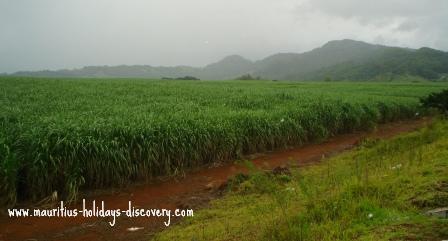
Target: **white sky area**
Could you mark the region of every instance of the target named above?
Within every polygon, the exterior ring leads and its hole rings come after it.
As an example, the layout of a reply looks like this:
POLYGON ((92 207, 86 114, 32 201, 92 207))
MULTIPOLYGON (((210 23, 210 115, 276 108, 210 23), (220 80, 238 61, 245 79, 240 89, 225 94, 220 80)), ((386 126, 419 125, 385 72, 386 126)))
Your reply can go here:
POLYGON ((14 72, 20 70, 31 70, 73 68, 91 65, 128 65, 141 64, 157 66, 163 65, 168 66, 179 65, 202 66, 219 60, 228 55, 237 54, 253 60, 257 60, 279 52, 304 52, 320 46, 331 40, 344 39, 352 39, 380 44, 416 48, 425 46, 448 51, 448 0, 244 0, 0 0, 0 72, 14 72))

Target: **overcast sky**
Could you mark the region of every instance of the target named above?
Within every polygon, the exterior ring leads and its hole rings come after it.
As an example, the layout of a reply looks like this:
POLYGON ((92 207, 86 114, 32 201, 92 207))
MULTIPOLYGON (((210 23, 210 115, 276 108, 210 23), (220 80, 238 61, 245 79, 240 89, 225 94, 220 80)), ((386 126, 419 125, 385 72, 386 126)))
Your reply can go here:
POLYGON ((244 0, 0 0, 0 72, 12 72, 20 70, 30 70, 71 68, 92 65, 146 64, 151 65, 184 65, 201 66, 218 60, 229 54, 238 54, 253 60, 257 60, 278 52, 304 52, 320 46, 330 40, 347 38, 382 44, 417 48, 426 46, 448 51, 448 0, 244 0))

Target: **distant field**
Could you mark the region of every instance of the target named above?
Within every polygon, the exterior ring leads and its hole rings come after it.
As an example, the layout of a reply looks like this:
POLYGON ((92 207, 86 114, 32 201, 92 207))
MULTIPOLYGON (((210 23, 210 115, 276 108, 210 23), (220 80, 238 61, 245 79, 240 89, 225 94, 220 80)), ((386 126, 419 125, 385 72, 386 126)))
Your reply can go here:
POLYGON ((442 89, 448 85, 428 83, 311 83, 289 82, 217 81, 166 81, 111 79, 40 79, 13 77, 2 77, 0 83, 0 202, 4 204, 15 203, 17 199, 38 199, 49 195, 54 191, 68 199, 74 199, 79 188, 93 188, 114 186, 162 175, 174 175, 186 169, 203 165, 216 161, 233 159, 245 154, 321 140, 336 134, 372 128, 376 123, 414 117, 419 110, 417 98, 442 89))

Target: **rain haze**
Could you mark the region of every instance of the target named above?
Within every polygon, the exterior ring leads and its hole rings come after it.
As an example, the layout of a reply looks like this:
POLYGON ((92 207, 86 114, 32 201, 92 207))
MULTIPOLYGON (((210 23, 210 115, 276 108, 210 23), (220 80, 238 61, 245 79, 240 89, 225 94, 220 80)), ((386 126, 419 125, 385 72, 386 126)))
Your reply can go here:
POLYGON ((128 65, 141 64, 157 66, 170 66, 179 65, 202 66, 216 61, 228 55, 239 54, 254 61, 279 52, 304 52, 320 46, 331 40, 347 38, 380 44, 416 48, 425 46, 448 51, 448 0, 379 0, 375 1, 343 0, 336 1, 316 0, 220 0, 99 0, 95 1, 81 0, 0 0, 0 72, 13 72, 21 70, 31 70, 73 68, 91 65, 128 65))

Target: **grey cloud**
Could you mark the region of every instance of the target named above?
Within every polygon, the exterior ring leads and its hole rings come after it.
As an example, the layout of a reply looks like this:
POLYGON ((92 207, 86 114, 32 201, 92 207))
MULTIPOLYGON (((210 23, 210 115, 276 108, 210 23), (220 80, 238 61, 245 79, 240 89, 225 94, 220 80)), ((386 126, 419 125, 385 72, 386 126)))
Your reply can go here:
POLYGON ((442 0, 378 0, 374 1, 360 0, 225 0, 85 0, 0 0, 0 72, 8 71, 69 68, 91 65, 146 64, 155 65, 186 65, 201 66, 231 54, 239 54, 252 59, 259 59, 278 52, 303 52, 319 46, 330 40, 347 38, 410 47, 426 46, 444 49, 448 49, 447 39, 448 31, 448 1, 442 0))
POLYGON ((413 17, 426 17, 440 13, 447 13, 448 7, 448 1, 442 0, 428 0, 424 1, 418 0, 379 0, 371 1, 349 0, 339 0, 335 1, 321 0, 309 0, 305 5, 307 6, 306 11, 313 10, 322 12, 329 15, 347 18, 357 18, 362 19, 367 22, 374 22, 379 19, 386 18, 413 17))
POLYGON ((399 25, 396 29, 398 31, 404 31, 406 32, 415 30, 419 28, 418 24, 416 22, 410 21, 406 21, 399 25))
POLYGON ((427 46, 446 50, 448 47, 448 42, 443 40, 448 36, 448 29, 446 28, 448 20, 448 1, 442 0, 429 0, 425 1, 413 0, 380 0, 370 1, 348 0, 329 1, 325 0, 308 0, 303 3, 298 5, 296 9, 296 14, 301 15, 307 15, 316 18, 317 15, 321 18, 332 20, 338 19, 345 23, 339 30, 344 32, 346 25, 359 26, 353 29, 360 31, 358 38, 386 44, 394 44, 409 47, 416 47, 427 46), (362 30, 369 30, 371 34, 362 35, 362 30))

